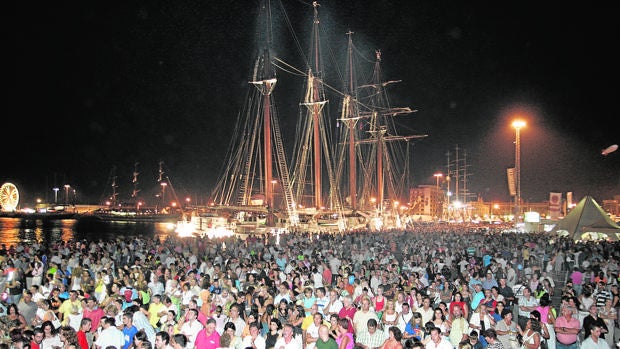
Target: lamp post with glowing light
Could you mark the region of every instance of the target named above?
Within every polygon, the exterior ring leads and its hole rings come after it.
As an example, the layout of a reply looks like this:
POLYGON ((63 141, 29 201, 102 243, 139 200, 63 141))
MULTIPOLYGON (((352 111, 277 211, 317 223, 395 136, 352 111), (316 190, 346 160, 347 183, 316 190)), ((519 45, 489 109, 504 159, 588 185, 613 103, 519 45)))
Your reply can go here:
POLYGON ((521 147, 520 136, 520 129, 526 125, 523 120, 514 120, 512 125, 516 132, 515 145, 515 176, 516 184, 515 207, 515 228, 520 221, 521 201, 521 163, 520 165, 521 160, 520 147, 521 147))
POLYGON ((166 182, 162 182, 160 183, 161 187, 162 191, 161 190, 162 207, 163 209, 166 205, 165 196, 165 192, 167 185, 167 183, 166 182))
POLYGON ((269 204, 272 209, 274 208, 275 204, 275 185, 277 184, 277 180, 273 179, 275 180, 271 180, 271 195, 269 204))
POLYGON ((70 185, 66 184, 65 186, 64 184, 65 192, 65 205, 68 205, 68 198, 70 185))
POLYGON ((436 173, 433 175, 436 179, 436 196, 435 194, 437 204, 435 205, 436 207, 436 215, 438 218, 439 220, 439 206, 441 194, 440 196, 439 180, 443 177, 443 174, 441 173, 436 173))

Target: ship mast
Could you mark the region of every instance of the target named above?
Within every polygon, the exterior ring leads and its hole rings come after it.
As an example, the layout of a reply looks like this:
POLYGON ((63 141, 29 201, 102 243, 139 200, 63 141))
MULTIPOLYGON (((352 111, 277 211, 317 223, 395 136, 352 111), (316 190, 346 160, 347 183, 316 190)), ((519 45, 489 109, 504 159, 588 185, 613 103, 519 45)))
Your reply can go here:
POLYGON ((350 206, 352 210, 357 210, 357 183, 356 178, 357 174, 356 167, 356 142, 355 131, 357 122, 359 118, 357 114, 357 98, 353 95, 356 91, 353 61, 353 51, 352 30, 346 33, 348 37, 347 58, 347 73, 348 81, 345 83, 341 122, 342 120, 346 126, 348 134, 348 139, 346 143, 348 147, 349 176, 348 177, 350 206))
POLYGON ((131 196, 132 200, 136 200, 138 196, 138 194, 140 190, 138 186, 139 182, 138 181, 138 177, 140 173, 138 171, 138 167, 139 163, 135 161, 134 166, 134 170, 132 174, 132 182, 133 188, 131 196))
POLYGON ((324 106, 327 102, 321 99, 322 96, 320 87, 321 82, 314 74, 321 73, 320 60, 320 39, 319 32, 318 1, 313 1, 313 20, 312 33, 311 52, 310 57, 311 61, 308 68, 307 85, 306 96, 303 105, 305 105, 309 111, 311 116, 312 132, 313 166, 313 178, 314 196, 313 205, 318 209, 322 206, 323 202, 322 197, 322 166, 321 135, 320 128, 322 111, 324 106))
MULTIPOLYGON (((394 184, 395 180, 396 164, 394 147, 390 148, 387 144, 396 141, 407 141, 426 137, 428 135, 416 135, 402 136, 395 134, 396 130, 393 119, 396 115, 414 113, 409 107, 391 107, 387 98, 385 86, 400 81, 383 81, 381 74, 381 51, 377 50, 372 83, 368 85, 360 86, 360 88, 369 88, 371 97, 368 103, 369 111, 359 115, 370 119, 370 128, 368 132, 371 137, 357 142, 359 144, 371 144, 374 148, 369 152, 368 165, 376 164, 375 171, 376 188, 372 185, 373 178, 365 177, 364 189, 366 190, 365 197, 372 194, 367 192, 375 188, 377 197, 377 207, 379 214, 385 210, 384 205, 386 185, 384 175, 389 174, 387 185, 391 198, 396 198, 399 194, 394 184)), ((368 174, 374 172, 367 169, 368 174)), ((402 162, 406 164, 407 160, 402 162)))

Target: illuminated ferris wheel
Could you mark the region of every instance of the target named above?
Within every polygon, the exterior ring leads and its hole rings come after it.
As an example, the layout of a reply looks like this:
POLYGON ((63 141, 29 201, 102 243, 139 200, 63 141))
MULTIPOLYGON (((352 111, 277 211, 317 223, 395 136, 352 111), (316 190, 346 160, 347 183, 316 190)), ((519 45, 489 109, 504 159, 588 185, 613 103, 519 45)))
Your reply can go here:
POLYGON ((8 182, 3 184, 0 188, 0 206, 3 211, 13 211, 17 208, 19 201, 19 193, 17 187, 13 184, 8 182))

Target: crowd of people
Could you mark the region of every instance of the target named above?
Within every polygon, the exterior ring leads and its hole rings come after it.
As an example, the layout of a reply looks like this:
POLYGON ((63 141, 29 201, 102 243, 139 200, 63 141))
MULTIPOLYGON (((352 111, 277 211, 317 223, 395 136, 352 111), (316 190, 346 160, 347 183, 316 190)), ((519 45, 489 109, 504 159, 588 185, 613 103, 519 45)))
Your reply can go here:
POLYGON ((456 349, 572 349, 613 348, 620 307, 618 290, 620 251, 618 242, 578 242, 541 233, 518 234, 474 226, 429 224, 402 231, 371 232, 363 231, 330 234, 295 233, 214 239, 168 237, 160 239, 120 238, 113 241, 59 241, 46 246, 36 243, 0 247, 0 339, 4 347, 43 349, 208 349, 223 348, 246 349, 456 349), (556 280, 567 281, 561 290, 555 288, 556 280))

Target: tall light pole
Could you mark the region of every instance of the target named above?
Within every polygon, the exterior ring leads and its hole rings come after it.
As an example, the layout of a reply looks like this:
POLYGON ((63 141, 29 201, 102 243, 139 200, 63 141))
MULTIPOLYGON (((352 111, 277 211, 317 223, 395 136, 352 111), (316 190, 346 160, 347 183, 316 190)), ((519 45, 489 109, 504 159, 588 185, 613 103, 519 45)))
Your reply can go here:
POLYGON ((442 176, 443 178, 443 174, 438 172, 433 175, 436 179, 436 202, 437 204, 435 205, 436 215, 438 218, 439 220, 439 206, 440 200, 441 194, 440 196, 439 181, 442 176))
POLYGON ((443 178, 443 174, 441 173, 436 173, 432 176, 436 177, 436 187, 438 193, 439 191, 439 181, 442 176, 443 178))
POLYGON ((270 201, 268 204, 272 207, 270 208, 274 209, 275 203, 275 186, 277 182, 278 181, 274 179, 272 180, 271 181, 271 194, 270 201))
POLYGON ((516 132, 515 149, 515 170, 516 184, 515 207, 515 228, 520 221, 521 201, 521 171, 520 166, 521 158, 520 149, 521 145, 520 140, 520 129, 526 125, 525 121, 521 120, 514 120, 512 125, 516 132))
POLYGON ((65 186, 64 184, 65 192, 65 205, 68 205, 68 198, 70 185, 66 184, 65 186))

